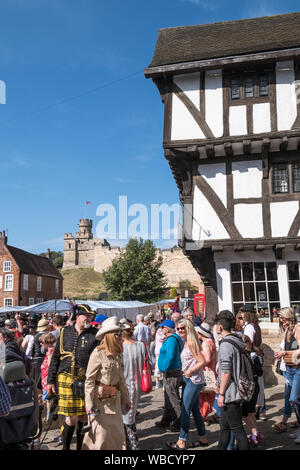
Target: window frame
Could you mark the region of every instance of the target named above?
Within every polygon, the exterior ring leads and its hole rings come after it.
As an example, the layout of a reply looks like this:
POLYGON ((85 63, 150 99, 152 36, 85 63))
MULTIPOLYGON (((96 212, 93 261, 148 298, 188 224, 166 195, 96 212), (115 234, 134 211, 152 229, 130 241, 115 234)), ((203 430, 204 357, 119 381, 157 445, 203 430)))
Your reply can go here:
POLYGON ((7 260, 3 262, 3 273, 11 273, 11 261, 9 260, 7 260), (5 265, 9 264, 7 265, 9 265, 9 269, 5 269, 5 265))
POLYGON ((9 298, 4 298, 3 301, 3 306, 6 307, 13 307, 14 305, 14 299, 11 297, 7 297, 9 298), (11 301, 11 304, 9 305, 8 306, 6 301, 9 301, 7 300, 11 301))
POLYGON ((12 274, 5 274, 4 279, 4 291, 7 292, 13 292, 14 288, 14 275, 12 274), (11 282, 11 288, 7 288, 8 279, 10 276, 11 282))
POLYGON ((42 276, 38 276, 37 279, 37 292, 41 292, 42 290, 42 276))
POLYGON ((23 291, 28 291, 29 289, 29 275, 27 274, 23 274, 23 291))
POLYGON ((262 69, 263 70, 233 70, 226 73, 226 78, 228 91, 229 103, 230 106, 240 105, 247 104, 257 104, 271 101, 271 86, 273 82, 274 68, 266 70, 262 69), (253 81, 253 96, 246 97, 246 81, 251 78, 253 81), (239 97, 233 98, 232 95, 232 81, 235 80, 239 82, 239 97), (261 94, 261 81, 262 77, 267 77, 267 94, 261 94))

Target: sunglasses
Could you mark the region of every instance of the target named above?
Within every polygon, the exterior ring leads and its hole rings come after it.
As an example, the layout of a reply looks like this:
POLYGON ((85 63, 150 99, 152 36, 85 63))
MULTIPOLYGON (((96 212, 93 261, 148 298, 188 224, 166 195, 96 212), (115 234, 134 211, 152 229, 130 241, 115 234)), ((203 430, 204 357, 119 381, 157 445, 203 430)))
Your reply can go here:
POLYGON ((236 318, 239 320, 243 320, 243 318, 244 317, 240 316, 236 318))
POLYGON ((178 326, 177 331, 185 331, 185 327, 179 327, 178 326))
POLYGON ((117 337, 122 336, 122 332, 120 331, 113 334, 117 337))

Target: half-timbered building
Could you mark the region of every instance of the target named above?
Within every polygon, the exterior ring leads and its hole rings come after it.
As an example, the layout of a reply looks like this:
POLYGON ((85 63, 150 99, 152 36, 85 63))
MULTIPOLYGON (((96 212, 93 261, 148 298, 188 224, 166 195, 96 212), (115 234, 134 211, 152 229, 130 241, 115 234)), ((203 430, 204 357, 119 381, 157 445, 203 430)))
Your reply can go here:
POLYGON ((263 318, 272 320, 278 308, 291 305, 300 307, 300 104, 300 13, 203 25, 169 28, 159 31, 152 62, 145 70, 145 76, 152 79, 158 88, 164 105, 164 125, 163 142, 164 152, 176 181, 184 209, 184 227, 181 246, 201 276, 206 288, 207 315, 211 316, 221 309, 237 310, 245 302, 254 304, 263 318))

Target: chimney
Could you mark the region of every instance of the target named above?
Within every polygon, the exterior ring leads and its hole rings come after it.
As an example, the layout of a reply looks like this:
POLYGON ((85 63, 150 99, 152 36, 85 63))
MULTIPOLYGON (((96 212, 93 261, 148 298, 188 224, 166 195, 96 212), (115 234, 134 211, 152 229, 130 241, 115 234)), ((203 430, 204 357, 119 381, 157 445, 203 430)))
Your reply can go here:
POLYGON ((49 247, 47 250, 46 257, 46 258, 51 259, 51 255, 49 247))
POLYGON ((5 245, 7 245, 7 237, 5 233, 5 231, 1 232, 0 233, 0 244, 5 245))

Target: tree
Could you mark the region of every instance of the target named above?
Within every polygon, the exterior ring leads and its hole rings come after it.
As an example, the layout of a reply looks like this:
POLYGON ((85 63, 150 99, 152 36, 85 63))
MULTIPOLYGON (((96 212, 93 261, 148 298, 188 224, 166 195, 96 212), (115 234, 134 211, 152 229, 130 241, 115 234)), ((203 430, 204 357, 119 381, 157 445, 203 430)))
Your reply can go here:
POLYGON ((174 287, 173 286, 170 292, 170 297, 173 298, 177 297, 177 289, 174 287))
MULTIPOLYGON (((63 252, 59 251, 58 252, 54 251, 50 251, 50 258, 53 263, 57 269, 61 269, 63 265, 63 260, 64 256, 63 252)), ((47 253, 41 253, 39 256, 47 257, 47 253)))
POLYGON ((166 285, 164 279, 164 275, 160 269, 162 265, 162 256, 156 257, 156 250, 153 241, 131 238, 126 247, 126 251, 113 261, 111 265, 103 274, 104 281, 111 298, 115 300, 137 300, 147 302, 153 302, 164 296, 166 285))

